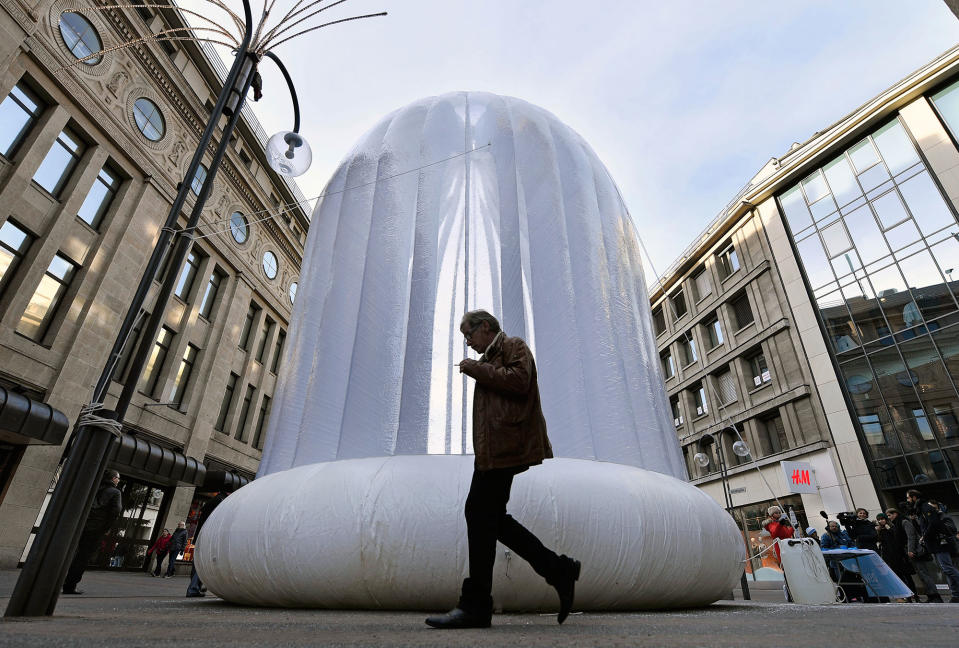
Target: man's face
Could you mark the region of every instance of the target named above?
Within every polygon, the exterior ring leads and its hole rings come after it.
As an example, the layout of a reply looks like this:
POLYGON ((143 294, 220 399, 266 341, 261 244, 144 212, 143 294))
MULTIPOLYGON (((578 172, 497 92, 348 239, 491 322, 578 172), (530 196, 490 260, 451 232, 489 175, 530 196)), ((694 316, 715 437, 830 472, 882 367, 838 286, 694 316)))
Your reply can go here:
POLYGON ((914 495, 909 495, 908 494, 907 499, 909 502, 914 504, 918 501, 918 497, 914 495))
POLYGON ((868 516, 868 512, 861 509, 857 511, 857 518, 862 519, 866 519, 868 516))
POLYGON ((115 475, 111 480, 114 485, 115 486, 119 484, 120 478, 118 475, 115 475))
POLYGON ((832 522, 828 524, 828 530, 833 533, 838 533, 839 529, 838 523, 832 522))
POLYGON ((492 341, 495 336, 490 333, 488 322, 484 321, 477 325, 471 325, 465 322, 461 325, 460 329, 466 340, 468 346, 479 353, 483 353, 492 341))

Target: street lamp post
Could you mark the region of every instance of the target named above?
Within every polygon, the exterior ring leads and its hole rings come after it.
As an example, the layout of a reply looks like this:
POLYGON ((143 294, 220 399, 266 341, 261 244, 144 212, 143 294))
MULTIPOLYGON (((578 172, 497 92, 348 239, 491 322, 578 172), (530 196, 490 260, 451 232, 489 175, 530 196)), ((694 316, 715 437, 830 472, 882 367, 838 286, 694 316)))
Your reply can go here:
MULTIPOLYGON (((312 7, 313 3, 298 11, 300 2, 255 47, 251 45, 255 26, 249 0, 243 0, 244 12, 243 37, 235 49, 234 60, 167 217, 166 221, 121 325, 106 364, 95 387, 89 408, 91 416, 82 416, 76 421, 63 468, 5 612, 6 617, 52 615, 67 571, 86 521, 113 444, 122 430, 122 424, 179 276, 179 270, 190 249, 201 214, 262 58, 267 56, 278 65, 289 87, 294 107, 294 130, 282 134, 283 151, 271 141, 267 155, 285 162, 272 165, 280 174, 293 176, 302 174, 310 164, 310 148, 299 134, 299 105, 290 75, 278 57, 267 49, 269 38, 278 35, 316 14, 301 18, 297 16, 312 7), (171 241, 174 247, 167 274, 161 286, 151 315, 133 355, 127 380, 113 410, 102 408, 115 366, 141 313, 147 295, 171 241), (212 140, 216 126, 224 114, 228 119, 185 228, 178 229, 177 224, 197 170, 212 140), (288 19, 298 21, 286 29, 279 30, 288 19)), ((335 21, 289 36, 285 40, 330 24, 386 14, 380 13, 335 21)), ((266 10, 261 18, 259 34, 268 15, 266 10)), ((177 35, 167 37, 172 40, 184 40, 177 35)))
MULTIPOLYGON (((728 481, 728 474, 724 448, 722 442, 722 435, 729 429, 737 438, 732 447, 734 454, 741 457, 750 457, 750 451, 748 446, 739 434, 738 430, 733 426, 727 426, 716 433, 719 439, 711 433, 704 433, 698 442, 699 452, 693 457, 697 464, 703 467, 709 466, 710 460, 707 450, 712 446, 716 446, 726 510, 732 516, 733 505, 731 492, 728 481)), ((744 599, 750 600, 750 595, 744 567, 741 577, 741 586, 744 599)))

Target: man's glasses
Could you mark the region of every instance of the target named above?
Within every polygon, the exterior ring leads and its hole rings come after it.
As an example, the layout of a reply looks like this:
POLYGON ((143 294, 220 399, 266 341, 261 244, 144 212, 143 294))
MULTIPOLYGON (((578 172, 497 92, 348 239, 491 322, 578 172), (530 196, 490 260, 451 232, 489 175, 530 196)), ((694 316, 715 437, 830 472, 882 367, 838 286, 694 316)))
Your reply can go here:
POLYGON ((471 341, 472 336, 481 325, 483 323, 481 322, 475 325, 469 329, 469 331, 464 334, 466 341, 471 341))

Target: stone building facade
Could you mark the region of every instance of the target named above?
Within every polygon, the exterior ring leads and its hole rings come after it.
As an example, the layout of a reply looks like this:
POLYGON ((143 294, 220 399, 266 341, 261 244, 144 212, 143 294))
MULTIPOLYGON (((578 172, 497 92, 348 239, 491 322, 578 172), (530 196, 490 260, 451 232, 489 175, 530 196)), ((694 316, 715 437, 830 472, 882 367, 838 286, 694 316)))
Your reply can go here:
MULTIPOLYGON (((88 2, 9 0, 0 9, 0 245, 0 386, 58 408, 73 422, 90 397, 222 83, 224 67, 196 43, 151 41, 79 62, 86 54, 183 25, 179 12, 154 9, 60 12, 88 2)), ((175 271, 180 277, 128 415, 124 432, 242 479, 252 479, 257 467, 299 273, 308 222, 300 190, 267 167, 262 127, 244 112, 203 214, 197 240, 183 268, 161 268, 144 308, 151 313, 162 275, 175 271)), ((149 466, 120 466, 126 509, 109 546, 95 559, 104 566, 134 568, 142 563, 145 549, 162 528, 183 520, 192 522, 204 496, 200 487, 151 473, 149 466)), ((0 567, 14 566, 21 560, 58 469, 64 447, 0 442, 0 567)), ((129 374, 129 343, 116 367, 106 406, 114 402, 129 374)), ((183 225, 196 197, 191 193, 180 219, 183 225)), ((191 180, 198 191, 206 166, 191 180)))
MULTIPOLYGON (((959 255, 959 48, 949 51, 781 157, 771 159, 663 276, 651 294, 665 380, 691 480, 724 502, 716 444, 702 441, 707 433, 723 444, 733 509, 752 550, 762 547, 759 523, 774 498, 794 509, 801 525, 824 526, 819 510, 834 514, 862 506, 874 514, 905 499, 905 490, 916 488, 957 510, 959 501, 959 303, 952 273, 959 255), (751 454, 738 457, 731 445, 741 437, 751 454), (701 452, 710 459, 704 467, 694 458, 701 452)), ((770 565, 755 559, 752 570, 770 565)))

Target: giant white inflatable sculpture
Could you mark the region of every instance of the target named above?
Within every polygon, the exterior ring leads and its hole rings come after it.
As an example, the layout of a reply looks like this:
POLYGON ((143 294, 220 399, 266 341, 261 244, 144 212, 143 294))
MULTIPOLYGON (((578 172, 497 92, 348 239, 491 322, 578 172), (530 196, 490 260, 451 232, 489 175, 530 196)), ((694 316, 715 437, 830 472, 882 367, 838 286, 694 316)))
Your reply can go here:
MULTIPOLYGON (((386 117, 357 144, 335 173, 313 215, 281 377, 275 394, 259 478, 225 500, 203 528, 196 556, 197 569, 210 590, 231 601, 257 605, 437 609, 451 607, 467 569, 466 533, 462 510, 471 474, 471 382, 453 365, 469 354, 458 328, 463 312, 482 307, 498 315, 506 333, 527 339, 537 361, 542 404, 556 458, 515 478, 510 513, 558 552, 575 556, 584 565, 575 603, 578 609, 621 609, 707 604, 731 590, 742 570, 745 544, 733 520, 710 498, 683 481, 685 471, 663 387, 636 237, 627 210, 607 170, 583 139, 547 111, 514 98, 471 92, 425 98, 386 117)), ((531 569, 500 546, 493 589, 495 605, 506 610, 555 608, 557 595, 531 569)))

